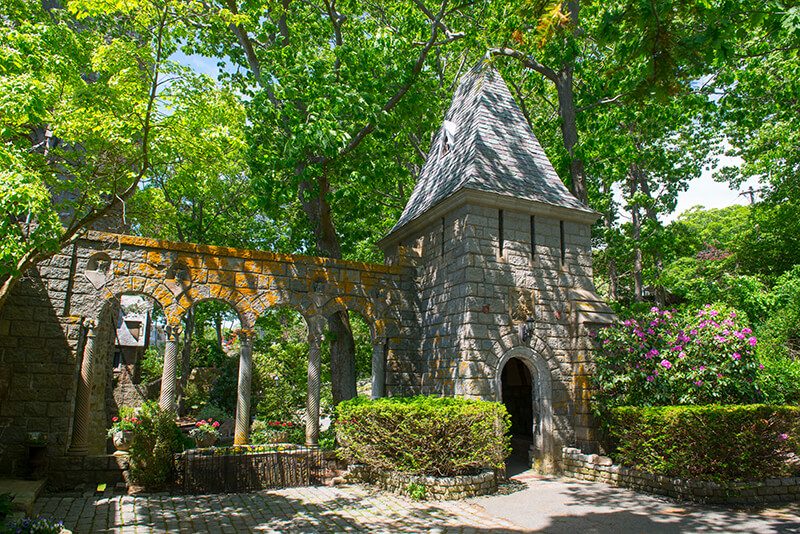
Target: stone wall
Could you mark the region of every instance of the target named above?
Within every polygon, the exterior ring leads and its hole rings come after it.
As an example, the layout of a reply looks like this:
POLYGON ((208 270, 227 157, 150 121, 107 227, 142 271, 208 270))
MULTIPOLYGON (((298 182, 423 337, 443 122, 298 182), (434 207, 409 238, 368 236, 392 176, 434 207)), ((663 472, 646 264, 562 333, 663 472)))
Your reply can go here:
POLYGON ((494 493, 497 488, 497 478, 493 470, 485 471, 477 475, 467 475, 447 477, 439 477, 407 474, 387 471, 376 471, 363 466, 349 466, 345 477, 347 481, 373 484, 383 489, 402 495, 413 497, 415 492, 415 487, 424 489, 425 498, 436 500, 456 500, 494 493))
POLYGON ((408 268, 197 245, 94 232, 37 266, 19 281, 0 312, 0 472, 19 472, 27 452, 23 444, 27 432, 46 432, 50 457, 64 455, 70 445, 77 385, 87 334, 84 319, 94 319, 98 323, 89 416, 89 455, 103 455, 108 448, 105 431, 117 409, 111 388, 114 333, 113 313, 119 294, 136 293, 153 297, 164 310, 168 324, 177 324, 189 308, 199 301, 211 299, 226 302, 237 312, 243 328, 251 328, 259 314, 272 307, 290 307, 300 312, 309 324, 322 325, 326 317, 342 309, 359 313, 370 326, 373 341, 386 353, 386 391, 393 395, 419 392, 419 354, 413 270, 408 268))
POLYGON ((792 477, 719 483, 694 479, 676 478, 652 474, 616 464, 610 458, 594 454, 590 455, 582 454, 578 448, 563 448, 563 474, 568 477, 595 482, 601 482, 685 500, 710 503, 757 504, 800 501, 800 477, 792 477))

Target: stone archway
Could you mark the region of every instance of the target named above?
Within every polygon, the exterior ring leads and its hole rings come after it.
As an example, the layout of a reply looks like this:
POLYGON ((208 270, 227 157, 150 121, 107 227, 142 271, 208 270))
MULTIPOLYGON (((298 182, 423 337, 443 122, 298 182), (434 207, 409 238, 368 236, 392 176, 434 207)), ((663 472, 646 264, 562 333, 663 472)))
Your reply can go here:
POLYGON ((556 461, 554 454, 551 378, 549 369, 544 359, 528 347, 515 347, 506 352, 500 360, 497 368, 495 389, 498 401, 505 404, 512 418, 511 430, 512 436, 512 443, 516 448, 527 447, 527 460, 529 465, 538 471, 548 473, 553 471, 556 461))

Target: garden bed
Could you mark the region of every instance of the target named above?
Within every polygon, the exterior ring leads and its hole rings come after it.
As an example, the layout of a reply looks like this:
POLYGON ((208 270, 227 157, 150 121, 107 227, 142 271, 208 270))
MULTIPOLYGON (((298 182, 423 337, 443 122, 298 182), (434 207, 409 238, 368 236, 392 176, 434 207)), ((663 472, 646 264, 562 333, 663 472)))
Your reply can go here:
POLYGON ((619 486, 680 499, 705 503, 748 504, 758 504, 782 502, 800 502, 800 477, 787 477, 756 480, 721 482, 656 475, 637 469, 614 464, 611 458, 604 456, 582 454, 579 449, 566 447, 562 449, 563 474, 567 477, 596 482, 603 482, 619 486))
POLYGON ((276 489, 291 487, 315 485, 324 483, 328 470, 325 452, 321 449, 289 445, 279 446, 241 446, 198 449, 194 449, 175 455, 172 487, 173 493, 186 494, 234 493, 272 488, 276 489))

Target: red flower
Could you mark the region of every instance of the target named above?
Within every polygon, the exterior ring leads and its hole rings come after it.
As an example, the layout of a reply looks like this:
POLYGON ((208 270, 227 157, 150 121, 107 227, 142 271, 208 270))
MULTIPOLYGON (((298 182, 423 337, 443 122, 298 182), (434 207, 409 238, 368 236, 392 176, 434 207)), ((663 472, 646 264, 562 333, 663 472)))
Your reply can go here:
POLYGON ((219 427, 220 425, 221 424, 217 421, 213 422, 212 426, 215 428, 219 427))
POLYGON ((117 422, 119 421, 119 418, 115 416, 115 417, 112 418, 112 422, 116 423, 117 422))

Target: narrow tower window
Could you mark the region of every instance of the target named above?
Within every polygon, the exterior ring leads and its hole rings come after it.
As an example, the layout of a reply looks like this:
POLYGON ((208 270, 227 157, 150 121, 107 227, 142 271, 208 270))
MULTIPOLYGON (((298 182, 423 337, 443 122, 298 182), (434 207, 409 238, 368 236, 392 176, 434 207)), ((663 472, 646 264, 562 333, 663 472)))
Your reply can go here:
POLYGON ((498 220, 499 242, 499 256, 503 258, 504 248, 504 215, 503 210, 499 210, 498 215, 498 220))
POLYGON ((530 229, 531 251, 531 258, 534 262, 536 258, 536 241, 535 220, 535 216, 530 216, 530 229))
POLYGON ((561 264, 563 265, 565 264, 566 256, 565 232, 564 229, 564 221, 560 221, 560 250, 561 264))
POLYGON ((441 255, 442 259, 444 258, 445 250, 445 219, 446 218, 442 217, 441 222, 441 255))

